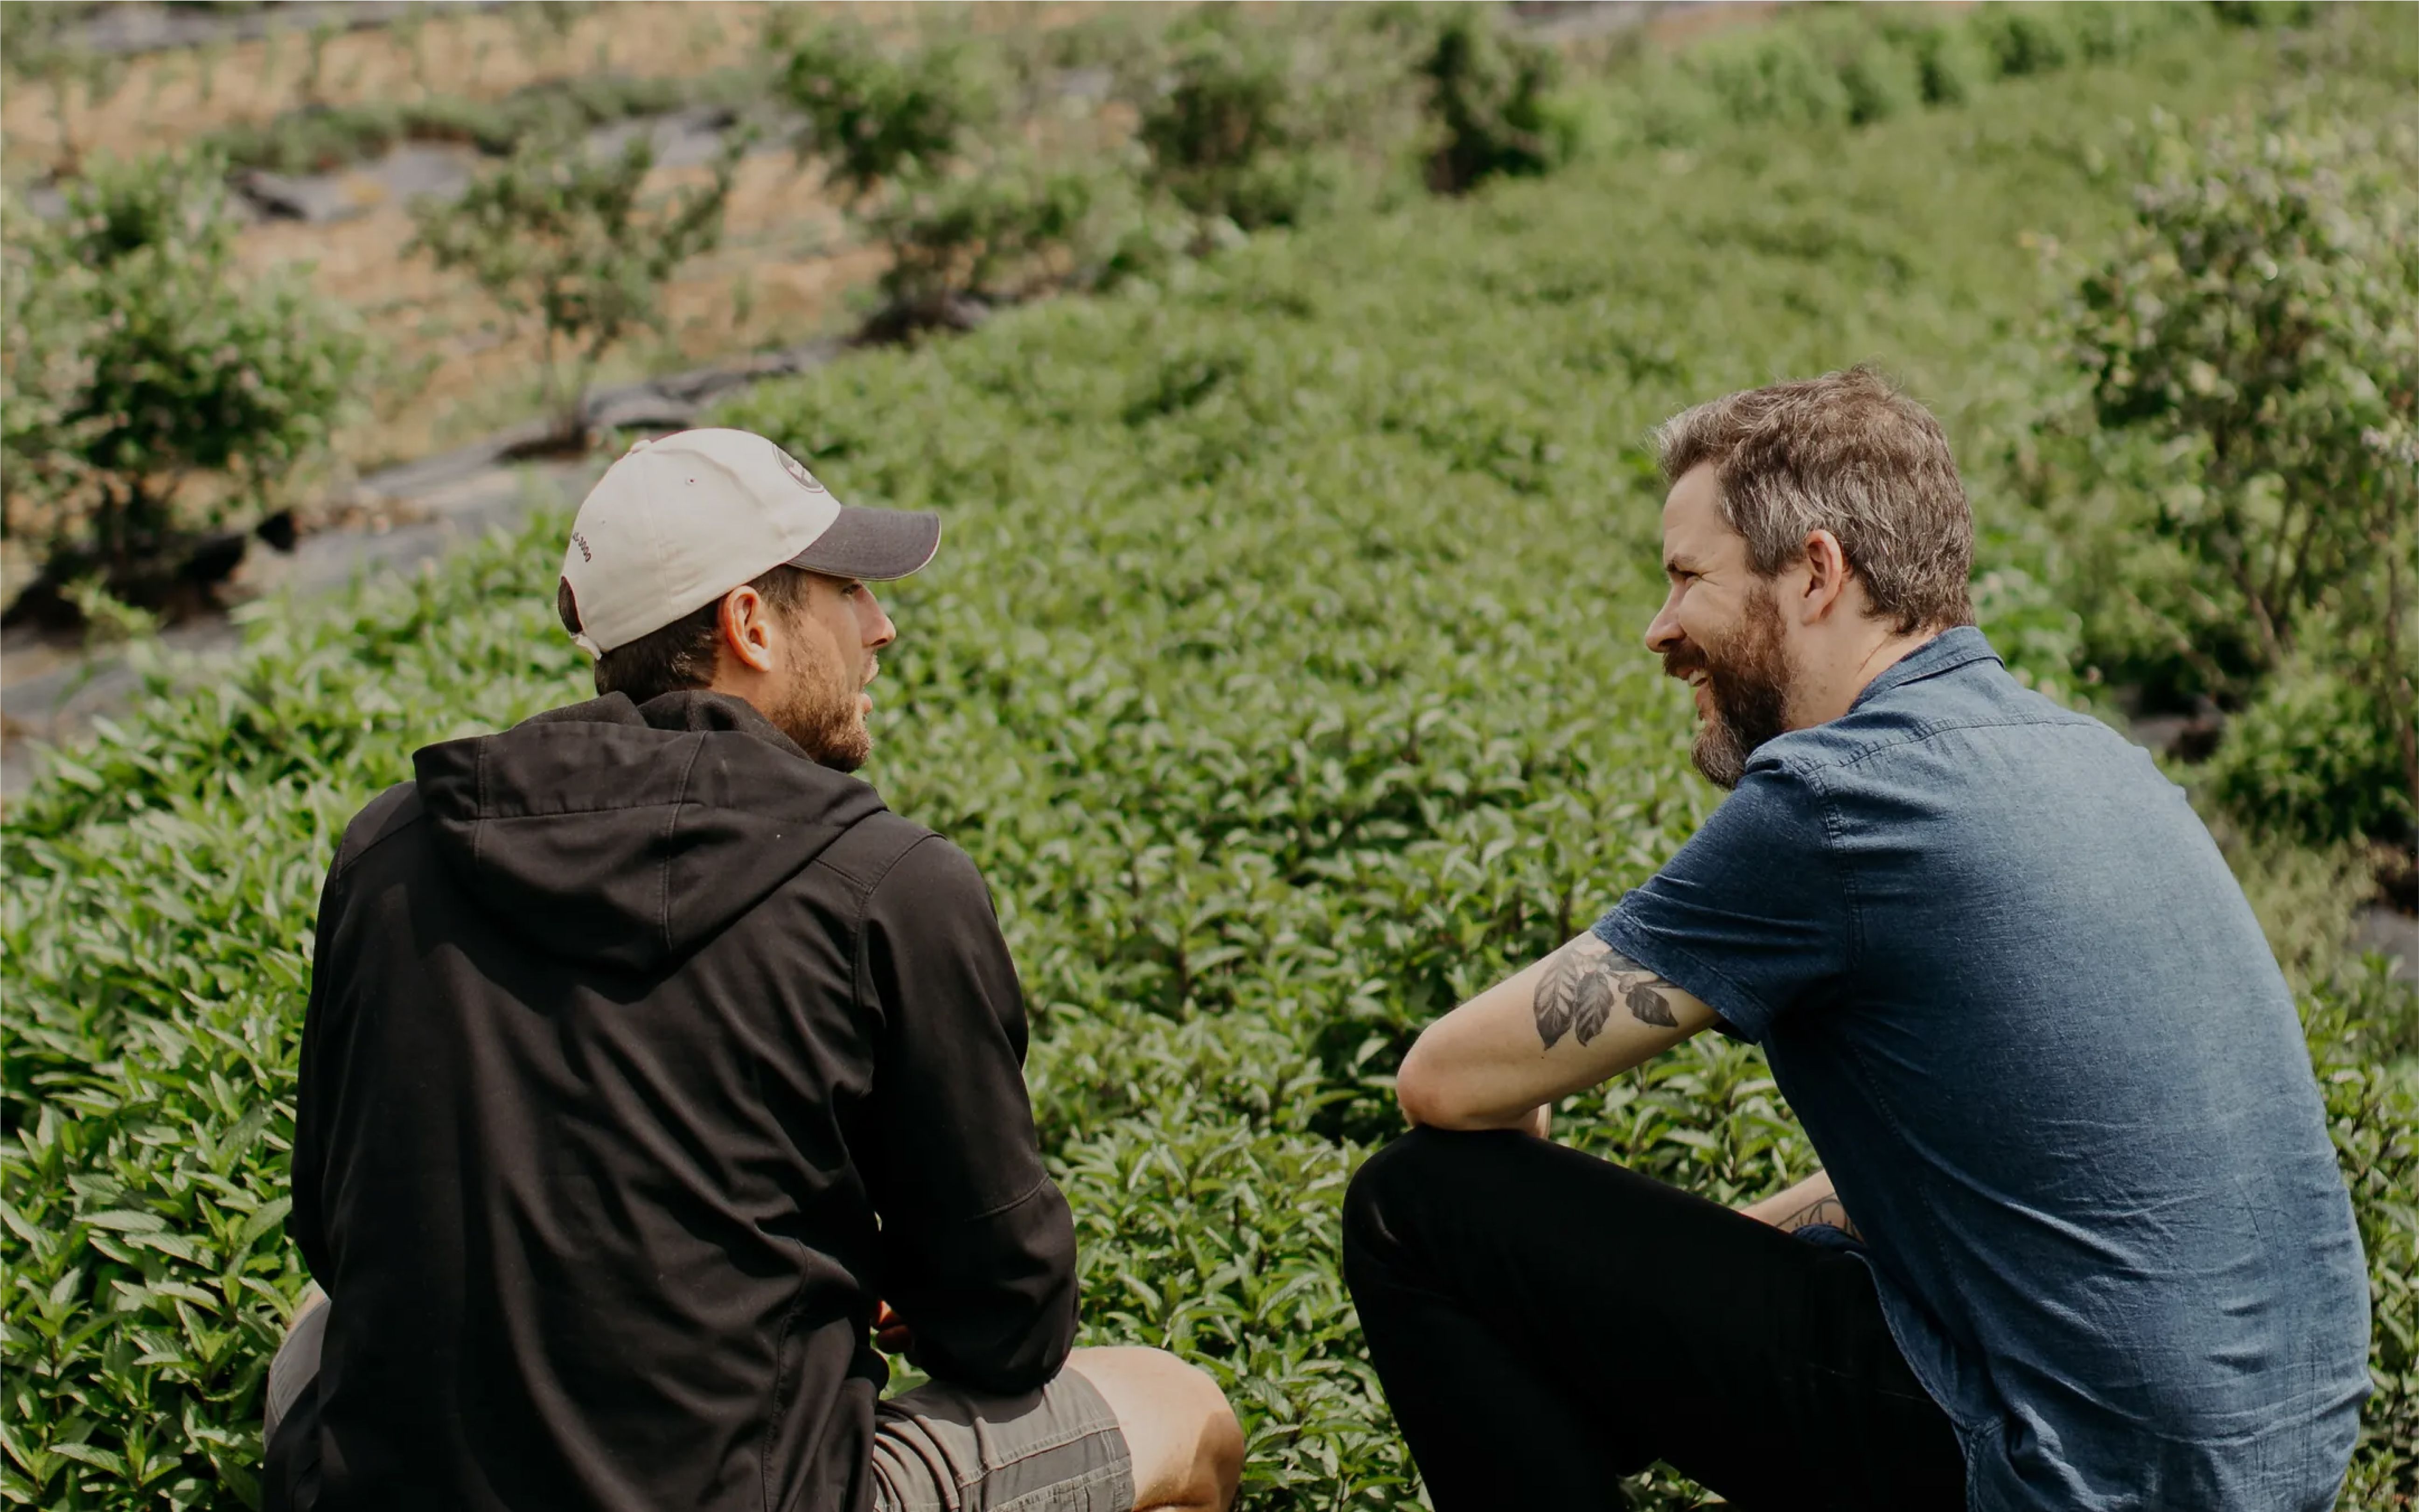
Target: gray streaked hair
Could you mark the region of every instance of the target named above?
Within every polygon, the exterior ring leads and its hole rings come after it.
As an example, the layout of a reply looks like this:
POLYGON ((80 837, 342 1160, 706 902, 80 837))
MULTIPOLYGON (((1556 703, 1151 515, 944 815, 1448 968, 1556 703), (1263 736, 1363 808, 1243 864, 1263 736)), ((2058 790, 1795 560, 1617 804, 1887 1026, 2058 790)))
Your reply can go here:
POLYGON ((1803 558, 1805 540, 1813 530, 1830 530, 1866 592, 1874 616, 1890 619, 1899 634, 1973 624, 1968 587, 1974 543, 1973 516, 1942 428, 1933 415, 1871 367, 1859 366, 1812 378, 1736 393, 1687 409, 1657 427, 1652 438, 1663 475, 1670 485, 1700 466, 1712 465, 1722 518, 1746 538, 1752 570, 1764 578, 1803 558))

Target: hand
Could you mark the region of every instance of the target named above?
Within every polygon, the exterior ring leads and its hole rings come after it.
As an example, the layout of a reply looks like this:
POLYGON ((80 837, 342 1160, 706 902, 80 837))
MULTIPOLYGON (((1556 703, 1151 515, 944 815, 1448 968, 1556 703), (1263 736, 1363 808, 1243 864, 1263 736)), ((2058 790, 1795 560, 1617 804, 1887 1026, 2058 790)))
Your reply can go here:
POLYGON ((915 1347, 911 1330, 886 1302, 878 1302, 873 1321, 874 1342, 877 1349, 889 1355, 904 1355, 915 1347))
POLYGON ((1859 1240, 1863 1238, 1837 1196, 1827 1173, 1818 1170, 1812 1176, 1782 1192, 1736 1209, 1741 1214, 1789 1232, 1818 1225, 1828 1226, 1859 1240))

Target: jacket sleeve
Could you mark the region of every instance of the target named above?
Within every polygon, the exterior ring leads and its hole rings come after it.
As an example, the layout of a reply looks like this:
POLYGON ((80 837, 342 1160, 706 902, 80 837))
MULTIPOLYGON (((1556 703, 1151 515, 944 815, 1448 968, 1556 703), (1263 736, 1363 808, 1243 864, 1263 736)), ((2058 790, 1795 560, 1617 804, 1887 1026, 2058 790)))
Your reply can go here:
POLYGON ((318 914, 315 924, 311 980, 297 1066, 295 1129, 291 1149, 287 1232, 303 1255, 307 1269, 325 1289, 332 1285, 333 1267, 324 1226, 324 1183, 327 1163, 325 1105, 332 1091, 328 1070, 321 1065, 331 1012, 331 984, 340 969, 332 959, 338 918, 345 903, 344 868, 348 856, 342 846, 321 890, 318 914))
POLYGON ((300 1250, 313 1278, 332 1294, 335 1265, 326 1228, 327 1179, 331 1160, 326 1132, 343 1067, 327 1065, 329 1039, 342 1035, 334 1023, 341 996, 335 987, 349 968, 337 959, 340 927, 351 896, 348 872, 365 849, 409 822, 419 812, 412 783, 392 785, 347 824, 322 887, 315 927, 311 979, 297 1068, 295 1127, 290 1157, 287 1233, 300 1250))
POLYGON ((880 1221, 883 1295, 915 1335, 914 1362, 937 1379, 1004 1395, 1034 1390, 1058 1372, 1073 1342, 1076 1304, 1075 1245, 1070 1209, 1043 1167, 1023 1073, 1026 1029, 1020 985, 984 885, 969 857, 934 837, 915 844, 878 885, 867 903, 860 959, 861 987, 880 1014, 871 1097, 874 1141, 862 1165, 880 1221))

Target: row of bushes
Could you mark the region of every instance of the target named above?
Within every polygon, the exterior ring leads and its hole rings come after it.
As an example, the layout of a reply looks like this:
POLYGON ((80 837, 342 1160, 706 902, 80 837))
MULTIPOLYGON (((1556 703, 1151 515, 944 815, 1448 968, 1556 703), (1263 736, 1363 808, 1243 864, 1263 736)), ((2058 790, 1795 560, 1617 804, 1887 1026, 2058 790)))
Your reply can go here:
POLYGON ((465 143, 491 155, 505 156, 528 140, 565 141, 592 128, 699 105, 727 105, 747 98, 746 81, 734 71, 696 79, 598 75, 529 85, 496 100, 440 94, 411 102, 376 102, 308 109, 218 131, 203 143, 233 170, 258 169, 289 175, 327 172, 378 156, 408 141, 465 143))
POLYGON ((1567 158, 1576 141, 1571 116, 1553 98, 1559 59, 1475 8, 1301 10, 1282 22, 1228 8, 1137 19, 1119 16, 1050 39, 1039 57, 981 54, 953 41, 897 53, 851 22, 817 22, 783 39, 782 98, 808 118, 801 147, 823 155, 862 228, 892 253, 877 330, 889 334, 968 322, 985 309, 1051 289, 1102 287, 1130 277, 1162 277, 1174 261, 1267 228, 1297 226, 1346 203, 1368 204, 1399 163, 1418 166, 1428 188, 1457 194, 1492 177, 1545 173, 1567 158), (1104 57, 1109 109, 1053 113, 1044 98, 1071 62, 1104 57), (1103 129, 1102 114, 1132 123, 1103 129))
MULTIPOLYGON (((507 316, 543 336, 542 383, 562 440, 581 438, 588 374, 626 332, 659 322, 659 290, 686 258, 714 247, 746 128, 730 131, 711 186, 651 200, 643 192, 655 161, 643 137, 603 158, 578 144, 585 127, 713 92, 739 100, 763 79, 726 74, 701 85, 597 80, 540 86, 491 103, 448 100, 312 113, 138 165, 100 160, 69 188, 69 213, 56 223, 10 214, 5 378, 10 534, 42 543, 48 570, 16 612, 70 613, 99 590, 155 610, 189 578, 211 529, 262 502, 355 399, 363 363, 347 318, 285 277, 247 284, 227 257, 234 227, 214 180, 238 162, 307 167, 410 133, 460 131, 510 155, 455 204, 420 203, 415 250, 471 273, 507 316), (201 277, 192 299, 145 278, 85 276, 143 264, 121 256, 92 265, 79 239, 102 223, 201 277), (217 402, 229 393, 273 396, 246 406, 217 402), (239 318, 273 306, 275 322, 239 318)), ((868 228, 892 251, 876 332, 902 332, 975 319, 990 305, 1048 287, 1088 286, 1208 245, 1200 226, 1287 224, 1322 180, 1279 158, 1315 136, 1283 59, 1321 37, 1375 35, 1356 21, 1262 33, 1224 13, 1170 39, 1173 77, 1141 124, 1157 189, 1191 229, 1123 175, 1118 157, 988 151, 1044 114, 1029 69, 1021 100, 998 56, 944 45, 896 57, 850 23, 798 31, 781 11, 768 39, 780 95, 809 119, 799 150, 820 155, 868 228)), ((1533 116, 1545 55, 1499 39, 1480 12, 1446 16, 1431 78, 1439 106, 1452 105, 1453 186, 1544 162, 1479 137, 1533 116), (1523 62, 1498 80, 1512 94, 1481 100, 1471 83, 1509 50, 1523 62)), ((1343 59, 1350 49, 1326 45, 1317 61, 1343 59)))
MULTIPOLYGON (((2072 668, 2154 714, 2206 697, 2236 724, 2209 774, 2211 791, 2252 826, 2316 844, 2407 841, 2419 812, 2419 624, 2411 623, 2419 538, 2419 217, 2408 187, 2419 174, 2411 130, 2373 129, 2306 111, 2208 130, 2160 119, 2123 166, 2139 176, 2134 225, 2107 261, 2061 269, 2075 293, 2043 331, 2085 392, 2044 405, 2040 431, 2071 463, 2038 494, 2071 551, 2061 595, 2082 621, 2072 668)), ((833 172, 892 253, 884 331, 969 324, 990 307, 1041 289, 1163 275, 1169 259, 1237 232, 1300 224, 1333 204, 1354 158, 1409 130, 1384 81, 1426 80, 1425 174, 1431 187, 1461 189, 1499 172, 1546 172, 1571 153, 1583 114, 1551 92, 1551 60, 1458 12, 1424 30, 1380 11, 1371 31, 1403 31, 1402 51, 1361 73, 1327 63, 1341 50, 1333 36, 1247 30, 1216 11, 1164 35, 1157 69, 1129 92, 1141 152, 1058 166, 972 145, 998 137, 993 97, 954 47, 896 60, 827 28, 789 53, 790 89, 837 152, 833 172)), ((1822 12, 1709 40, 1666 67, 1623 71, 1596 92, 1598 124, 1613 143, 1669 146, 1744 124, 1841 131, 1971 100, 1981 88, 2072 66, 2119 64, 2152 45, 2224 27, 2310 23, 2310 7, 2085 4, 1949 11, 1822 12)))
MULTIPOLYGON (((1478 10, 1394 8, 1262 17, 1227 9, 1108 18, 982 50, 950 39, 901 50, 850 21, 772 19, 762 70, 686 84, 581 80, 473 106, 461 101, 290 117, 257 137, 254 154, 315 151, 311 130, 354 145, 450 118, 512 155, 455 207, 423 207, 419 246, 476 275, 508 315, 545 332, 548 401, 566 440, 579 435, 587 374, 617 340, 657 317, 655 292, 686 257, 716 244, 739 133, 708 190, 644 205, 645 144, 606 161, 567 145, 580 127, 708 91, 740 103, 763 90, 804 118, 798 150, 817 156, 864 233, 889 251, 870 336, 963 327, 1035 293, 1170 277, 1184 260, 1253 233, 1372 203, 1404 177, 1449 193, 1566 162, 1590 119, 1605 152, 1688 142, 1739 125, 1847 130, 2074 64, 2120 62, 2159 40, 2234 23, 2309 22, 2300 7, 2081 4, 1948 11, 1818 11, 1704 41, 1668 66, 1639 58, 1578 90, 1557 91, 1558 59, 1478 10), (1060 98, 1071 69, 1102 74, 1120 127, 1102 128, 1100 104, 1060 98)), ((2237 725, 2212 771, 2213 788, 2251 822, 2320 842, 2407 834, 2419 791, 2410 621, 2414 326, 2411 135, 2310 121, 2281 133, 2260 125, 2197 147, 2171 123, 2140 154, 2143 197, 2131 242, 2105 266, 2068 270, 2081 293, 2048 339, 2071 347, 2091 389, 2048 415, 2028 486, 2075 548, 2059 588, 2084 625, 2074 663, 2154 712, 2205 702, 2237 725)), ((74 192, 69 224, 12 238, 8 376, 10 532, 47 539, 51 603, 89 602, 93 583, 150 609, 186 587, 178 489, 194 472, 227 471, 206 514, 254 508, 327 432, 363 366, 345 321, 282 280, 249 290, 232 276, 208 156, 146 170, 103 163, 74 192), (85 256, 77 226, 95 220, 154 238, 166 258, 208 276, 154 281, 140 258, 85 256)))
POLYGON ((1132 275, 1158 276, 1173 255, 1225 244, 1233 234, 1298 224, 1347 204, 1365 207, 1407 168, 1430 189, 1458 194, 1493 177, 1544 174, 1570 158, 1592 128, 1600 151, 1678 146, 1735 126, 1859 127, 1914 109, 1962 105, 1996 82, 2126 59, 2161 39, 2203 28, 2307 23, 2309 7, 2085 2, 2072 5, 1825 10, 1705 39, 1672 63, 1631 48, 1574 93, 1565 59, 1472 9, 1387 7, 1271 26, 1267 18, 1214 7, 1152 25, 1114 18, 1121 49, 1077 26, 1056 40, 1058 59, 1112 52, 1117 97, 1136 125, 1124 152, 1086 138, 1076 151, 1005 128, 999 101, 1010 94, 956 41, 899 53, 843 22, 781 39, 783 97, 810 118, 809 142, 830 155, 866 230, 894 254, 884 330, 964 324, 971 311, 1048 287, 1096 287, 1132 275))
POLYGON ((1964 105, 1996 83, 2049 73, 2070 67, 2124 62, 2163 38, 2219 24, 2254 26, 2306 23, 2315 7, 2124 3, 2120 0, 2080 0, 2073 4, 2037 6, 1993 3, 1960 10, 1917 6, 1890 8, 1877 17, 1818 13, 1796 24, 1717 38, 1691 51, 1680 70, 1652 84, 1640 100, 1634 125, 1644 141, 1658 146, 1685 145, 1710 130, 1739 123, 1783 122, 1816 128, 1864 125, 1917 110, 1964 105))

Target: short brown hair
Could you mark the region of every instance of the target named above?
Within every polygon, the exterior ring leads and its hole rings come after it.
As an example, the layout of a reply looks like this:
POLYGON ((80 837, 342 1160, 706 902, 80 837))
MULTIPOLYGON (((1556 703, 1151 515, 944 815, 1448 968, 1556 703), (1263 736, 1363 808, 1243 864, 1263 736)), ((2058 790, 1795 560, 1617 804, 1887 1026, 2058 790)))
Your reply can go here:
MULTIPOLYGON (((599 696, 620 691, 642 704, 667 692, 705 687, 714 676, 719 609, 727 592, 669 625, 597 656, 593 669, 594 686, 599 696)), ((772 611, 785 617, 804 599, 809 572, 783 563, 743 585, 754 589, 772 611)), ((567 580, 560 580, 558 590, 558 612, 566 629, 576 635, 581 630, 577 602, 567 580)))
POLYGON ((1766 578, 1802 558, 1807 534, 1825 528, 1837 537, 1849 566, 1863 581, 1875 616, 1891 618, 1899 634, 1974 623, 1968 586, 1974 545, 1973 514, 1937 419, 1874 370, 1862 365, 1813 378, 1736 393, 1686 410, 1659 426, 1652 437, 1667 485, 1703 465, 1713 465, 1722 518, 1746 538, 1752 570, 1766 578))

